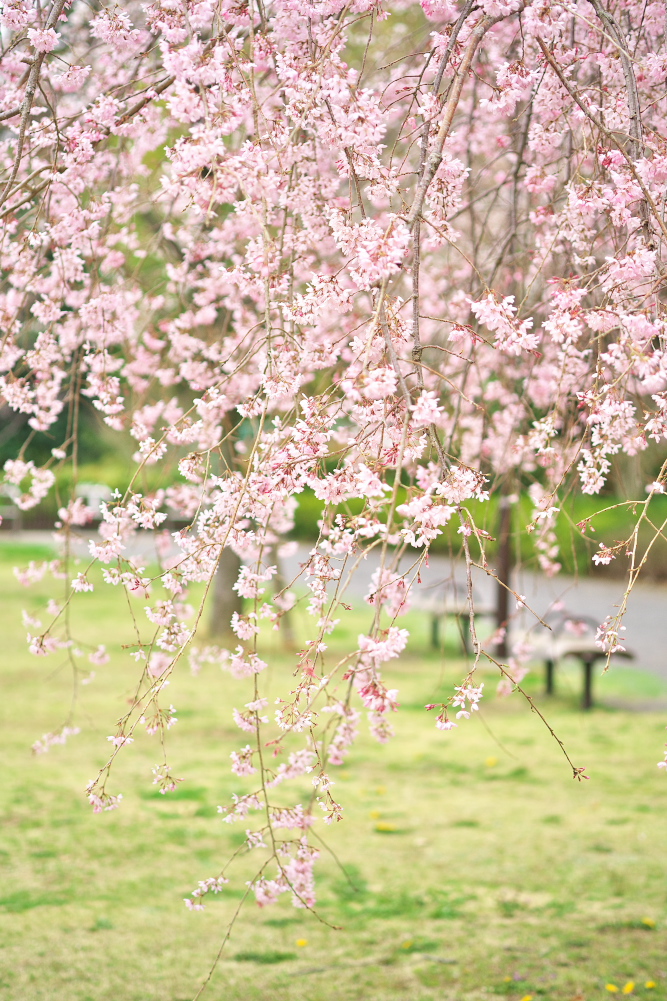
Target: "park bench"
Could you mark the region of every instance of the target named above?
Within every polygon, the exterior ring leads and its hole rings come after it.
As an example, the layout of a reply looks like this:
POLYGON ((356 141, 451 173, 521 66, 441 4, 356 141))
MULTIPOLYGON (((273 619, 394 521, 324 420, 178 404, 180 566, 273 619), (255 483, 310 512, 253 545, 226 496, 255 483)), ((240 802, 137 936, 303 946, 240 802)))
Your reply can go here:
MULTIPOLYGON (((593 671, 595 664, 607 660, 607 653, 596 644, 597 621, 590 617, 570 614, 563 610, 555 617, 547 618, 553 632, 547 634, 542 633, 538 638, 530 634, 523 638, 533 647, 532 658, 543 660, 545 667, 545 693, 552 696, 555 692, 555 675, 559 662, 566 658, 578 660, 582 668, 582 709, 587 710, 593 708, 593 671), (567 631, 568 623, 575 627, 571 633, 567 631)), ((634 652, 627 650, 618 650, 611 656, 615 658, 634 659, 634 652)))
POLYGON ((5 527, 10 527, 14 531, 20 531, 22 527, 22 513, 20 508, 18 507, 17 502, 21 495, 21 491, 16 485, 9 483, 5 483, 0 486, 0 516, 5 527))
MULTIPOLYGON (((431 628, 430 635, 432 648, 437 649, 440 643, 440 624, 449 617, 457 621, 462 644, 466 653, 470 653, 470 607, 467 599, 455 594, 439 592, 419 599, 415 604, 416 608, 429 614, 431 618, 431 628)), ((480 603, 475 603, 475 616, 485 618, 495 617, 495 610, 492 606, 480 603)))
POLYGON ((93 512, 93 522, 99 522, 103 519, 100 509, 101 502, 108 502, 112 496, 111 488, 107 484, 91 483, 79 483, 75 489, 76 496, 82 499, 85 503, 93 512))

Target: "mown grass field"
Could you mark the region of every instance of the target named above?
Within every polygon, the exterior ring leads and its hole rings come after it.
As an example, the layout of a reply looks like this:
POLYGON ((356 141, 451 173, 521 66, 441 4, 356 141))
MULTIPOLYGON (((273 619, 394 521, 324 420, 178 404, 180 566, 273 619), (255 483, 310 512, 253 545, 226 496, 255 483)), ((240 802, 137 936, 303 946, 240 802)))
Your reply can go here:
MULTIPOLYGON (((516 695, 498 701, 490 675, 482 714, 448 735, 438 732, 422 706, 459 681, 462 665, 453 646, 442 655, 428 651, 425 622, 416 621, 410 653, 390 671, 404 708, 395 718, 396 738, 383 748, 364 735, 336 777, 347 820, 320 833, 350 877, 325 849, 319 864, 319 911, 323 924, 285 899, 263 911, 248 901, 204 997, 215 1001, 475 1001, 492 997, 590 1001, 623 992, 642 998, 667 999, 667 893, 665 843, 665 776, 656 766, 665 737, 666 714, 597 709, 584 717, 577 709, 578 677, 573 671, 560 678, 560 699, 537 699, 577 765, 587 766, 590 782, 574 783, 564 758, 541 722, 516 695)), ((107 588, 82 596, 73 615, 79 641, 107 641, 113 659, 80 691, 76 717, 83 733, 39 758, 30 754, 32 741, 61 723, 68 711, 72 679, 55 658, 32 659, 25 650, 20 608, 43 609, 49 586, 18 589, 10 567, 39 553, 0 551, 1 684, 0 1000, 5 1001, 190 1001, 206 973, 252 873, 248 860, 239 862, 229 886, 200 913, 188 913, 181 901, 202 878, 216 874, 243 834, 220 820, 215 807, 250 787, 229 772, 229 752, 244 741, 231 720, 231 707, 249 701, 245 687, 211 666, 194 679, 184 664, 169 693, 180 717, 170 742, 170 758, 182 782, 177 793, 163 798, 151 784, 151 767, 160 759, 150 737, 142 737, 120 756, 111 790, 124 795, 122 809, 94 817, 82 792, 106 757, 107 740, 132 688, 137 668, 120 647, 131 636, 116 593, 107 588)), ((600 696, 664 695, 659 682, 628 669, 600 678, 600 696)), ((273 682, 285 684, 290 664, 283 652, 270 649, 273 682)), ((282 786, 285 806, 307 795, 307 783, 282 786)), ((335 643, 359 632, 360 622, 352 612, 335 643)), ((528 686, 539 693, 538 676, 528 686)))

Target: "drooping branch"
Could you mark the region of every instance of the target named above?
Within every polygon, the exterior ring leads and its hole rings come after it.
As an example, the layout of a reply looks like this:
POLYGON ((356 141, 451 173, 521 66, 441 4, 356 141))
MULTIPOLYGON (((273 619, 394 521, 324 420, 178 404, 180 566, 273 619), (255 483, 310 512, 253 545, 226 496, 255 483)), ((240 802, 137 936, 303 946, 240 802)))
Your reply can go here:
MULTIPOLYGON (((425 197, 429 187, 442 162, 444 146, 450 133, 453 121, 458 107, 465 82, 472 66, 477 49, 488 30, 508 15, 489 16, 484 14, 471 31, 459 64, 456 69, 443 110, 437 133, 429 150, 422 176, 419 182, 410 208, 405 219, 411 230, 421 213, 425 197)), ((518 9, 523 10, 526 0, 522 0, 518 9)))
MULTIPOLYGON (((39 51, 34 56, 28 76, 24 98, 20 107, 21 119, 12 169, 10 175, 0 195, 0 207, 4 204, 10 193, 20 168, 28 121, 37 89, 42 66, 47 52, 39 51)), ((53 29, 58 21, 68 0, 55 0, 47 18, 45 26, 46 31, 53 29)), ((13 111, 8 117, 14 117, 17 112, 13 111)))
POLYGON ((624 158, 634 179, 641 190, 645 201, 651 212, 653 218, 661 230, 664 238, 667 239, 667 227, 653 198, 636 168, 635 162, 613 132, 606 128, 602 121, 587 107, 566 78, 542 39, 538 37, 537 41, 545 58, 574 102, 578 105, 585 115, 599 131, 621 154, 624 158))
MULTIPOLYGON (((619 26, 612 14, 602 4, 601 0, 589 0, 598 16, 617 45, 625 80, 630 122, 630 134, 632 139, 629 145, 629 154, 632 160, 637 161, 643 154, 643 132, 641 116, 641 108, 636 77, 632 60, 629 54, 627 43, 619 26)), ((649 205, 645 197, 640 206, 644 238, 647 245, 651 244, 649 205)))

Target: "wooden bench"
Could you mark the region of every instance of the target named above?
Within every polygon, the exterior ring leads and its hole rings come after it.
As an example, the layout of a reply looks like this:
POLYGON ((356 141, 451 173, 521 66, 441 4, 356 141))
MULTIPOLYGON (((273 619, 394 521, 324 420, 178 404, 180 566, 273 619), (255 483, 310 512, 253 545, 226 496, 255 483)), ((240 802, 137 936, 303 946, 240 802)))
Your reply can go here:
MULTIPOLYGON (((543 659, 545 666, 545 693, 552 696, 555 692, 555 674, 559 661, 565 658, 577 659, 582 667, 582 709, 587 710, 593 708, 593 668, 596 663, 606 661, 608 654, 595 643, 595 634, 597 627, 597 621, 587 616, 579 616, 562 612, 552 623, 553 632, 547 635, 543 634, 536 640, 529 635, 524 640, 532 645, 534 659, 543 659), (580 634, 566 632, 567 622, 582 626, 580 634)), ((627 650, 620 650, 611 655, 615 658, 634 659, 634 652, 627 650)))
POLYGON ((107 484, 91 483, 79 483, 75 489, 75 493, 76 497, 81 498, 85 503, 93 512, 92 522, 100 522, 102 519, 100 508, 101 503, 110 501, 113 494, 111 488, 107 484))
MULTIPOLYGON (((440 623, 450 617, 456 619, 459 625, 459 632, 465 653, 470 653, 470 608, 467 600, 452 594, 444 594, 440 593, 421 598, 412 606, 417 609, 428 613, 431 617, 431 647, 436 650, 440 644, 440 623)), ((474 604, 475 617, 495 617, 495 608, 484 604, 474 604)))
POLYGON ((22 512, 16 502, 21 495, 20 489, 13 484, 5 483, 0 486, 0 515, 3 525, 9 526, 10 522, 12 531, 20 531, 22 528, 22 512))

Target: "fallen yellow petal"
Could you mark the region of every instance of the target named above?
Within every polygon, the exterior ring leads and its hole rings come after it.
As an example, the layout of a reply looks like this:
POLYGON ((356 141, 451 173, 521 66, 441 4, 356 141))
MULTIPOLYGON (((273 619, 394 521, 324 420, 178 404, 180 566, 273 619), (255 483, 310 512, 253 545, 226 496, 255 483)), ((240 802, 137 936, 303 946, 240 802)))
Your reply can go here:
POLYGON ((622 993, 629 994, 633 992, 635 987, 635 982, 631 981, 626 983, 622 989, 622 993))
POLYGON ((296 943, 297 947, 304 947, 308 945, 308 940, 304 938, 300 938, 296 940, 296 943))
POLYGON ((520 1000, 523 1001, 533 1001, 533 995, 529 994, 527 995, 526 995, 520 1000))
POLYGON ((654 989, 656 986, 656 982, 652 980, 649 980, 645 982, 644 987, 647 989, 654 989))
POLYGON ((619 989, 615 984, 609 983, 605 985, 606 990, 612 993, 618 992, 619 989))
POLYGON ((494 767, 498 764, 498 760, 495 756, 491 756, 486 758, 485 763, 487 767, 494 767))
POLYGON ((375 830, 379 832, 392 832, 397 830, 396 826, 390 823, 386 822, 380 822, 375 825, 375 830))
POLYGON ((645 917, 641 919, 641 923, 647 927, 652 928, 656 926, 656 922, 655 919, 649 917, 645 917))

